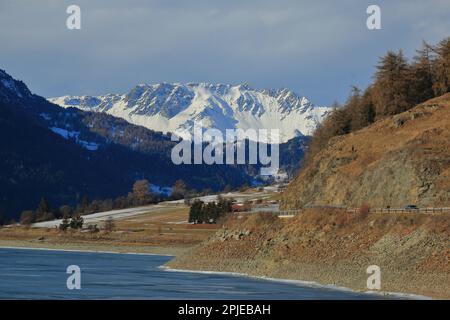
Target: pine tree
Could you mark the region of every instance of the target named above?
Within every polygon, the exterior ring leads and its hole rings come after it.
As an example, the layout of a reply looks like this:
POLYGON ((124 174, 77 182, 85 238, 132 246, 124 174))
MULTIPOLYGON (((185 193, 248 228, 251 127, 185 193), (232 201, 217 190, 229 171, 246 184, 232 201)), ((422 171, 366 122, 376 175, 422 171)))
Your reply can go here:
POLYGON ((64 215, 64 216, 59 226, 59 229, 62 231, 66 231, 70 225, 69 220, 67 215, 64 215))
POLYGON ((81 202, 80 209, 80 213, 88 213, 89 208, 90 204, 90 201, 87 195, 84 195, 81 202))
POLYGON ((203 201, 197 199, 193 201, 189 212, 189 222, 192 223, 203 223, 203 208, 204 204, 203 201))
POLYGON ((75 229, 82 229, 82 228, 84 221, 84 219, 80 216, 82 215, 77 215, 74 217, 72 217, 69 224, 70 228, 75 229))

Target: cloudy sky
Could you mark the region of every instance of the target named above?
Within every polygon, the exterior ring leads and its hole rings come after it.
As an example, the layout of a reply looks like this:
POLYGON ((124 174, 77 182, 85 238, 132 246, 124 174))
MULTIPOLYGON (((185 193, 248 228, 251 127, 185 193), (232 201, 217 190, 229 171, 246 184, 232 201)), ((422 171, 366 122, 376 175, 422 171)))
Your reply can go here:
POLYGON ((127 0, 67 0, 0 0, 0 68, 27 83, 32 91, 47 97, 65 95, 119 93, 126 92, 137 83, 176 82, 247 83, 256 88, 276 88, 287 87, 319 104, 328 104, 345 99, 351 85, 357 85, 364 88, 369 82, 378 58, 389 49, 397 50, 403 48, 407 56, 412 56, 415 48, 420 47, 422 40, 435 43, 450 34, 450 0, 391 0, 387 1, 345 0, 302 1, 298 0, 127 0), (382 11, 382 30, 369 31, 366 26, 366 9, 369 4, 378 4, 382 11), (81 30, 67 30, 66 25, 66 9, 71 3, 81 6, 81 30))

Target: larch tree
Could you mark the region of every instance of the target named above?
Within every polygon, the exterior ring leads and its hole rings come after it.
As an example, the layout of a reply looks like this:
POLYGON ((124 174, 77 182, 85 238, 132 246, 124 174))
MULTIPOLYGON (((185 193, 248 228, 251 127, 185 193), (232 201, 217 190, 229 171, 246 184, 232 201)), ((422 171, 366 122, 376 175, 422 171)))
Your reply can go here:
POLYGON ((439 44, 432 48, 434 52, 435 52, 437 56, 433 64, 433 70, 435 81, 433 87, 434 92, 436 96, 442 95, 450 91, 450 36, 439 43, 439 44))
POLYGON ((139 180, 134 183, 132 190, 132 197, 139 203, 145 203, 147 200, 150 193, 150 184, 148 180, 144 179, 143 180, 139 180))
POLYGON ((374 96, 373 94, 377 118, 381 118, 387 115, 393 115, 408 110, 412 105, 409 93, 409 78, 410 72, 408 64, 401 50, 397 53, 390 51, 383 57, 380 59, 375 76, 374 91, 374 96))
POLYGON ((413 58, 413 61, 410 69, 411 87, 410 86, 411 94, 411 98, 414 105, 418 104, 434 97, 433 85, 434 83, 433 78, 433 54, 431 46, 424 42, 423 41, 422 49, 416 50, 416 54, 413 58))

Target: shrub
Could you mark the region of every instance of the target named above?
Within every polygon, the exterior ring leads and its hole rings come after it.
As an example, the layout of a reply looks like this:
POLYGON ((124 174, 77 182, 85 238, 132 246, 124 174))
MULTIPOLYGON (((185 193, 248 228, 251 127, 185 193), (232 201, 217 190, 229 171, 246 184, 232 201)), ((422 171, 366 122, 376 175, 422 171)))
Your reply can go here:
POLYGON ((69 220, 67 215, 65 215, 63 219, 62 220, 62 221, 59 226, 59 230, 64 231, 66 231, 70 225, 69 220))
POLYGON ((98 227, 97 228, 97 224, 93 225, 89 225, 88 228, 88 229, 90 233, 96 233, 100 231, 98 227))
POLYGON ((107 233, 114 231, 115 227, 115 223, 112 217, 108 217, 105 222, 103 228, 107 233))
POLYGON ((358 209, 357 214, 358 212, 358 217, 362 220, 366 218, 370 212, 370 206, 368 204, 364 204, 358 209))

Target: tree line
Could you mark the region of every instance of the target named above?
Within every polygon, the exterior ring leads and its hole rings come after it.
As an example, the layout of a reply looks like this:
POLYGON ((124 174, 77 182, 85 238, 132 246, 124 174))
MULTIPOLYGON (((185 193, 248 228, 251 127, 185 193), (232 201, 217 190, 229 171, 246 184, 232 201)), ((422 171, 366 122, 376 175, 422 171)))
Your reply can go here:
POLYGON ((191 204, 189 212, 189 222, 191 223, 200 224, 205 223, 212 224, 217 223, 217 221, 228 213, 232 212, 232 206, 233 200, 224 198, 219 196, 217 202, 213 202, 205 203, 198 199, 194 200, 191 204))
POLYGON ((20 217, 20 223, 24 225, 28 225, 33 223, 47 221, 64 218, 65 219, 75 218, 78 216, 91 214, 96 212, 100 212, 133 207, 157 203, 161 201, 162 197, 158 194, 151 192, 149 180, 137 180, 133 186, 131 191, 125 196, 120 196, 115 199, 95 200, 91 201, 88 196, 84 196, 79 204, 73 207, 69 205, 64 205, 57 208, 52 208, 45 197, 42 198, 36 210, 27 210, 23 211, 20 217))
POLYGON ((342 105, 335 103, 332 111, 314 133, 306 161, 310 160, 314 155, 327 146, 330 139, 336 136, 343 135, 363 128, 382 118, 404 112, 427 100, 450 92, 450 36, 434 46, 424 42, 421 49, 416 50, 416 55, 409 62, 401 50, 397 52, 390 51, 384 56, 380 58, 371 84, 363 91, 353 86, 347 101, 342 105))
POLYGON ((95 200, 91 201, 88 196, 84 196, 78 205, 73 207, 69 205, 65 205, 55 208, 53 208, 45 197, 41 198, 40 202, 35 210, 25 210, 21 213, 20 222, 23 226, 38 222, 50 221, 56 219, 64 219, 68 220, 63 225, 63 229, 71 228, 79 225, 77 221, 78 217, 98 212, 129 208, 157 203, 164 200, 170 200, 189 199, 201 195, 211 194, 213 190, 205 190, 200 193, 193 189, 190 189, 183 180, 177 180, 172 187, 170 196, 157 194, 151 191, 151 184, 146 178, 135 182, 127 196, 120 196, 115 199, 95 200), (72 220, 76 221, 72 223, 72 220))

